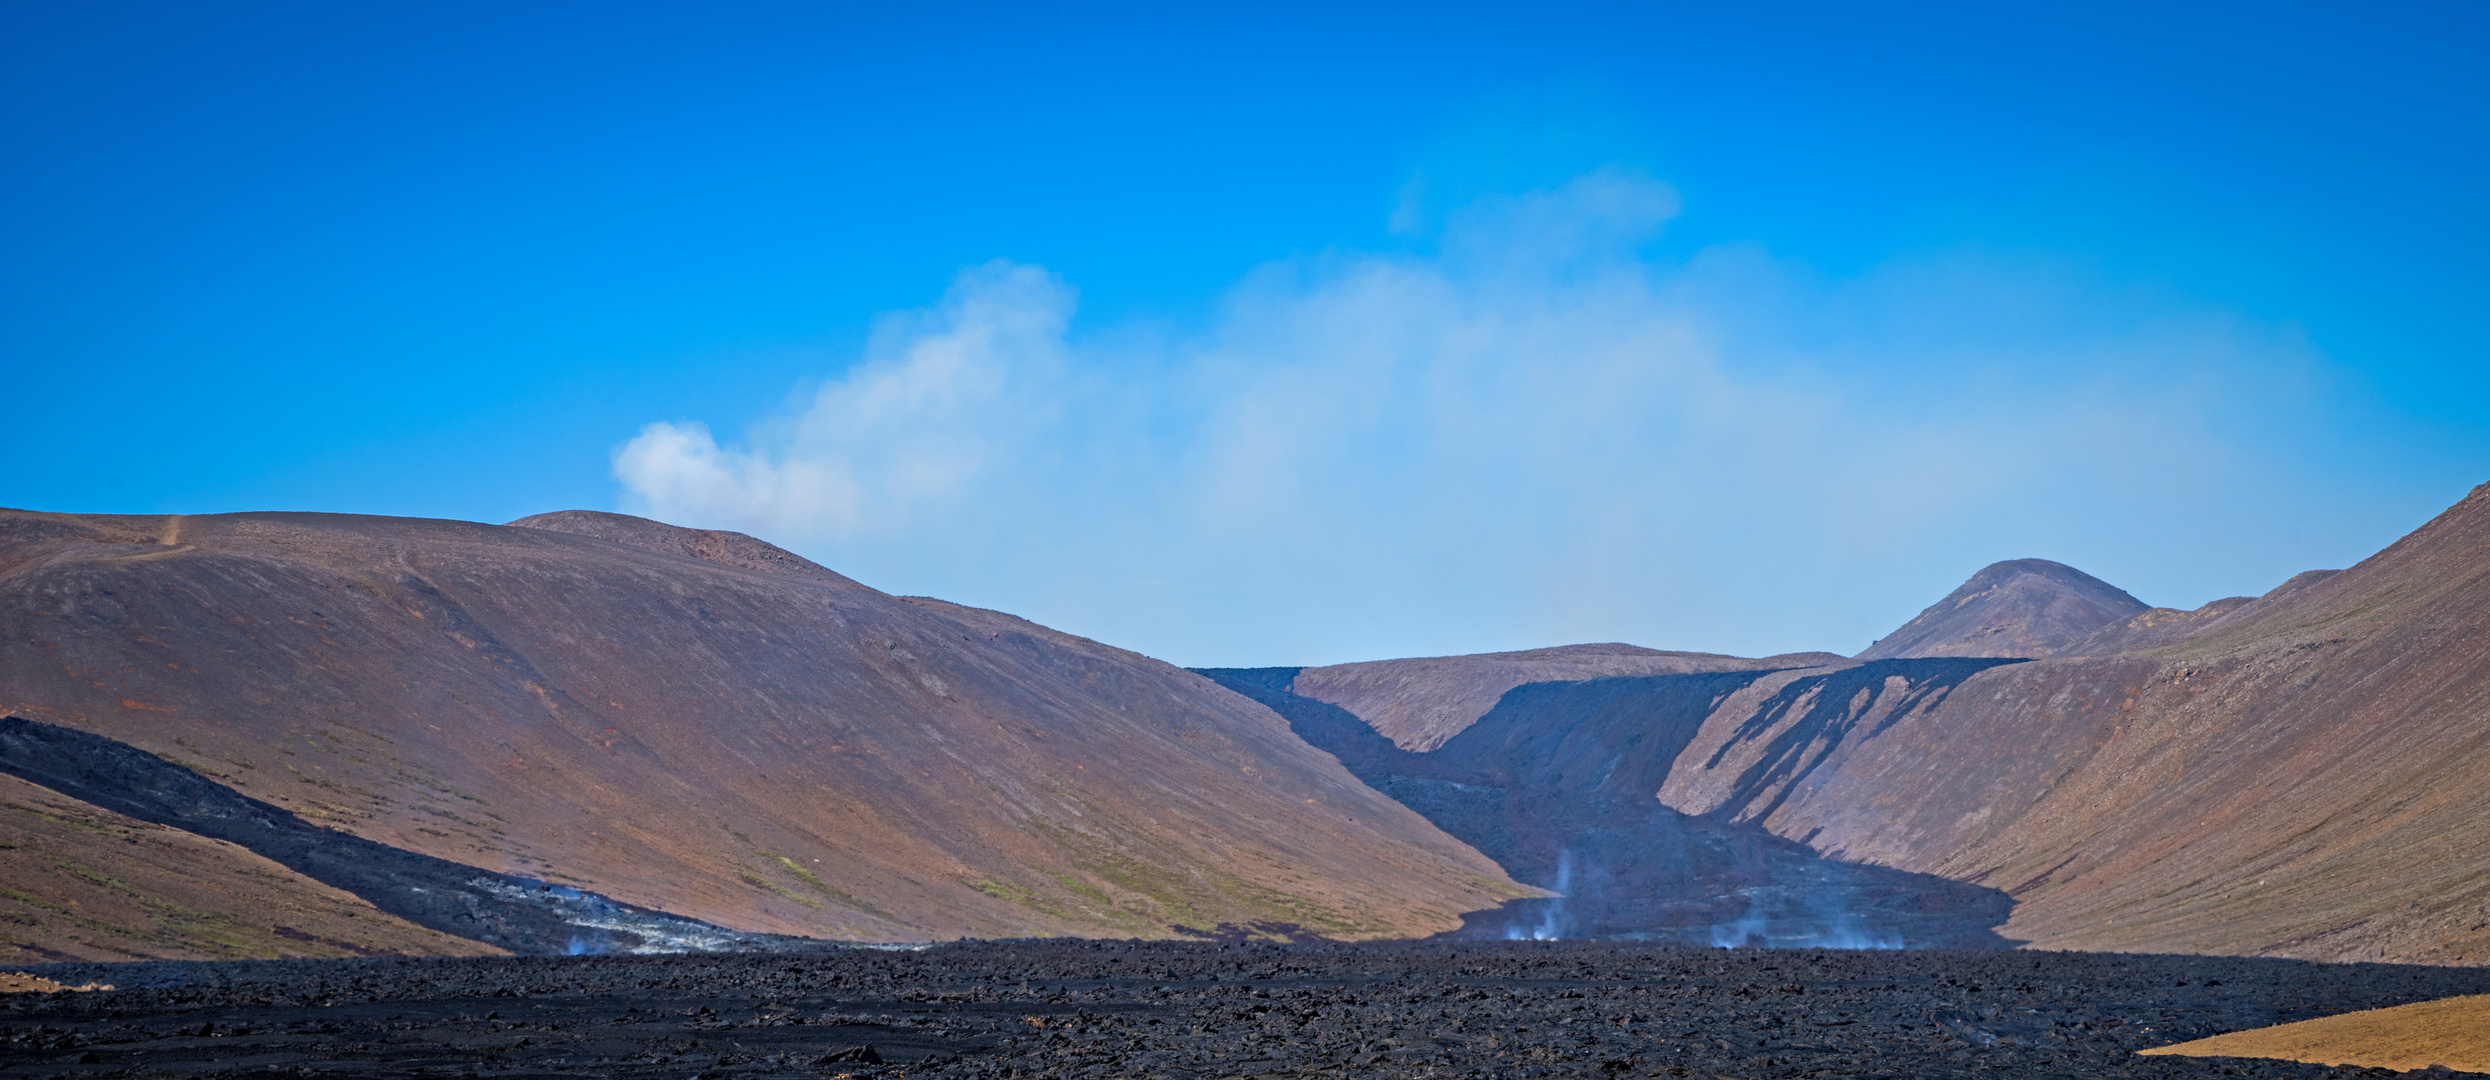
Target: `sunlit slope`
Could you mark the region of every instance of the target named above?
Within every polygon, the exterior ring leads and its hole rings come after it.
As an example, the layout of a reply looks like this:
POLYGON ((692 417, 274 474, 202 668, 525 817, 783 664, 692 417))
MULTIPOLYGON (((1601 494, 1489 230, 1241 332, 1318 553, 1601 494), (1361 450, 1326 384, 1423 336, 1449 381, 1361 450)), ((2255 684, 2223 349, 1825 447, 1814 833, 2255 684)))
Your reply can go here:
MULTIPOLYGON (((2021 902, 2003 932, 2045 947, 2292 955, 2311 958, 2490 963, 2490 616, 2490 484, 2421 529, 2346 572, 2304 575, 2256 601, 2222 601, 2199 613, 2144 612, 2055 658, 1984 669, 1935 694, 1901 679, 1846 679, 1817 688, 1802 708, 1759 722, 1754 700, 1730 700, 1682 755, 1660 795, 1679 809, 1751 818, 1835 855, 2005 888, 2021 902)), ((1807 676, 1791 672, 1761 680, 1745 695, 1754 699, 1807 676)))
POLYGON ((2118 625, 2148 610, 2146 605, 2116 587, 2066 565, 2043 559, 2017 559, 1990 564, 1943 599, 1857 655, 1862 660, 1920 657, 1999 657, 2032 658, 2059 654, 2107 627, 2118 625))
POLYGON ((502 950, 417 926, 232 844, 127 817, 10 776, 0 776, 0 963, 19 965, 72 960, 221 959, 403 955, 492 955, 502 950))
POLYGON ((877 940, 1042 934, 1165 935, 1172 926, 1280 920, 1352 937, 1433 933, 1518 891, 1491 863, 1353 778, 1264 709, 1174 667, 997 614, 881 594, 753 539, 601 514, 553 514, 522 527, 339 515, 249 514, 173 519, 5 513, 0 521, 0 711, 93 731, 194 766, 244 792, 374 840, 507 873, 577 884, 625 901, 739 929, 877 940))

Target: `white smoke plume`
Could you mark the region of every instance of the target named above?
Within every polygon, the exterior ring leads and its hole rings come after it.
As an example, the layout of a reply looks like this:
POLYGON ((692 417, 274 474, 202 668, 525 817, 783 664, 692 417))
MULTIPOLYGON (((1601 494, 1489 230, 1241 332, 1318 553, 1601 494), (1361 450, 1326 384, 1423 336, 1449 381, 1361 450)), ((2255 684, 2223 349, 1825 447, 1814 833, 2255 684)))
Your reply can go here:
POLYGON ((2412 493, 2356 490, 2321 467, 2329 365, 2293 334, 2151 294, 2107 289, 2039 261, 1971 252, 1932 257, 1829 283, 1751 247, 1720 247, 1674 263, 1640 254, 1679 207, 1666 184, 1614 170, 1454 214, 1433 255, 1339 253, 1274 264, 1241 281, 1198 333, 1072 332, 1073 289, 1041 269, 998 262, 963 272, 937 307, 885 321, 863 358, 794 413, 723 444, 697 421, 653 422, 615 453, 626 508, 680 523, 750 530, 877 586, 990 606, 1188 664, 1309 663, 1599 640, 1750 653, 1816 648, 1855 651, 1990 560, 2034 556, 2064 560, 2163 604, 2256 590, 2406 529, 2412 493), (2335 514, 2310 513, 2311 484, 2335 514))

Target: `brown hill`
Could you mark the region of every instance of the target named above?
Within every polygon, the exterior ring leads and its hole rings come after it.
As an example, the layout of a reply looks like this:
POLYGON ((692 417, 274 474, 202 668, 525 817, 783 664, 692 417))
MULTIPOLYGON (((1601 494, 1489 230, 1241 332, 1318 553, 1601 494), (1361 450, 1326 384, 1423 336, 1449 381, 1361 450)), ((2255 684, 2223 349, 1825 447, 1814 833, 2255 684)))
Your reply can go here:
POLYGON ((1343 936, 1422 935, 1458 925, 1461 914, 1524 893, 1488 862, 1294 738, 1276 715, 1177 668, 995 613, 882 594, 756 540, 601 514, 546 515, 517 526, 320 514, 114 517, 0 512, 0 712, 107 736, 193 767, 249 795, 371 840, 504 873, 579 886, 623 901, 743 930, 876 940, 1044 934, 1168 935, 1176 925, 1288 921, 1343 936))
POLYGON ((1900 628, 1857 655, 1860 660, 1945 656, 1984 657, 2037 657, 2051 655, 2148 610, 2147 606, 2123 591, 2069 566, 2042 559, 2019 559, 1992 564, 1900 628))
POLYGON ((1404 750, 1431 752, 1489 712, 1508 691, 1528 683, 1577 681, 1595 678, 1751 670, 1840 662, 1832 654, 1802 654, 1756 659, 1701 653, 1664 651, 1616 643, 1574 645, 1513 652, 1362 662, 1301 669, 1288 691, 1297 695, 1341 707, 1364 721, 1404 750))
POLYGON ((502 950, 414 925, 379 910, 356 896, 322 884, 229 843, 130 818, 7 775, 0 778, 0 916, 0 963, 16 965, 74 960, 225 959, 407 955, 493 955, 502 950))
POLYGON ((2259 599, 2125 623, 2062 658, 1992 667, 1937 693, 1899 673, 1772 715, 1755 708, 1789 674, 1767 677, 1712 716, 1660 791, 1678 809, 1754 821, 1841 857, 2002 887, 2021 901, 2004 932, 2045 947, 2285 955, 2315 958, 2490 964, 2490 620, 2490 484, 2353 569, 2299 577, 2259 599))
MULTIPOLYGON (((2490 485, 2421 529, 2349 571, 2304 573, 2259 598, 2225 598, 2193 611, 2147 608, 2113 587, 2061 565, 2031 559, 1993 565, 1858 659, 1793 657, 1751 662, 1686 654, 1527 654, 1221 673, 1222 679, 1279 706, 1311 738, 1531 882, 1554 885, 1569 853, 1576 881, 1634 882, 1598 904, 1601 934, 1664 935, 1706 915, 1671 884, 1763 873, 1788 912, 1873 925, 1867 894, 1942 896, 1904 879, 1796 891, 1795 880, 1832 878, 1751 845, 1726 875, 1705 869, 1704 852, 1745 843, 1722 826, 1755 825, 1830 857, 2002 890, 2019 902, 1999 934, 2043 947, 2490 964, 2490 485), (1638 817, 1624 788, 1652 789, 1683 820, 1638 817), (1651 663, 1654 674, 1582 674, 1597 663, 1651 663), (1369 746, 1357 728, 1391 737, 1369 746)), ((1807 941, 1807 919, 1792 913, 1766 939, 1807 941)))

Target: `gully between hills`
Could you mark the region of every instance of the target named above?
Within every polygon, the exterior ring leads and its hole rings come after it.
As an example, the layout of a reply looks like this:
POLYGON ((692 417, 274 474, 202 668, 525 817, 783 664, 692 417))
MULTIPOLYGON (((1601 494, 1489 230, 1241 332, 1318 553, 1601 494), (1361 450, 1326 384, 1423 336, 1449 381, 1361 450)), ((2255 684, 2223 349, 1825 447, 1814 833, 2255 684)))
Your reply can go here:
POLYGON ((1607 938, 1662 944, 2071 949, 2484 965, 2490 950, 2490 484, 2360 565, 2187 611, 2153 608, 2070 567, 2034 559, 1994 564, 1860 656, 1734 657, 1606 645, 1318 667, 1188 671, 998 613, 879 592, 753 538, 580 510, 493 525, 324 514, 137 517, 0 512, 0 843, 0 934, 9 962, 520 953, 818 950, 826 943, 1042 937, 1607 938))

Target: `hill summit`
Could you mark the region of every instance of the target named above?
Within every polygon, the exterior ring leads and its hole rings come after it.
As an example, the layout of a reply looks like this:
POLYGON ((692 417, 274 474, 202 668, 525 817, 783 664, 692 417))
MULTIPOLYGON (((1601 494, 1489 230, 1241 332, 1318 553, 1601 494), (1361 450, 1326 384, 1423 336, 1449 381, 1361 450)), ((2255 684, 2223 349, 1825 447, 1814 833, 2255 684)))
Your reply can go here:
POLYGON ((1900 628, 1856 656, 1860 660, 1918 657, 1994 657, 2035 658, 2053 655, 2109 627, 2120 624, 2150 608, 2128 593, 2072 567, 2045 559, 2017 559, 1992 564, 1900 628))

